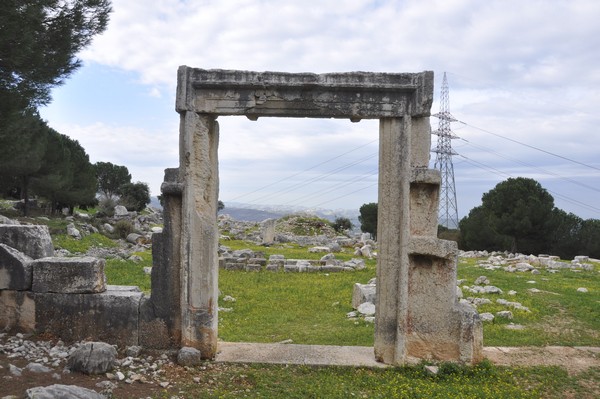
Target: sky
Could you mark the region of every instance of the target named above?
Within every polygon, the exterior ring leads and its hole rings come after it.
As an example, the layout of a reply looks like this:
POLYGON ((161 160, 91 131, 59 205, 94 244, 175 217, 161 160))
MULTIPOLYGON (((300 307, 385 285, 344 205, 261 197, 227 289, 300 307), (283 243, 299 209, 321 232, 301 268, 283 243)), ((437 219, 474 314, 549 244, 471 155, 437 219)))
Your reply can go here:
MULTIPOLYGON (((431 69, 436 74, 432 114, 438 112, 443 73, 447 73, 451 114, 460 122, 452 122, 452 130, 459 138, 452 141, 454 173, 459 219, 481 203, 481 196, 509 177, 527 177, 535 179, 554 196, 556 206, 583 218, 600 218, 600 161, 598 139, 600 88, 600 1, 594 0, 154 0, 112 0, 113 10, 107 30, 78 55, 84 65, 52 93, 53 101, 40 112, 52 128, 79 141, 94 163, 100 161, 127 166, 134 180, 148 183, 153 196, 159 195, 165 168, 178 167, 179 117, 175 110, 176 71, 179 65, 208 69, 296 72, 418 72, 431 69)), ((362 204, 377 201, 378 121, 366 120, 352 124, 349 120, 261 118, 254 123, 243 117, 220 117, 219 167, 221 200, 226 204, 237 203, 357 210, 362 204)), ((431 117, 432 130, 438 129, 438 119, 431 117)))

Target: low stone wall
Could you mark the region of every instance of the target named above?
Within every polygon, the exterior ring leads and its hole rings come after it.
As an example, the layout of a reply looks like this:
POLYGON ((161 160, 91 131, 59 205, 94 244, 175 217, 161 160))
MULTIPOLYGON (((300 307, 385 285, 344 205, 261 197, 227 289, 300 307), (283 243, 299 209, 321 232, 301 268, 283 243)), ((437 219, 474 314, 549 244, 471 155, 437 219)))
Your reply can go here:
POLYGON ((52 241, 46 226, 0 225, 0 330, 28 333, 47 334, 58 337, 68 343, 83 339, 96 340, 123 345, 145 345, 149 347, 174 347, 177 343, 172 342, 167 322, 158 318, 150 297, 145 296, 138 287, 106 285, 106 278, 104 272, 105 260, 91 257, 53 257, 52 241))
POLYGON ((361 259, 352 259, 348 261, 337 260, 332 252, 325 255, 319 260, 293 259, 287 259, 282 255, 271 255, 267 261, 263 252, 255 252, 249 249, 230 252, 225 246, 220 248, 219 266, 221 269, 232 270, 284 272, 322 272, 326 273, 337 272, 361 270, 365 268, 365 262, 361 259))

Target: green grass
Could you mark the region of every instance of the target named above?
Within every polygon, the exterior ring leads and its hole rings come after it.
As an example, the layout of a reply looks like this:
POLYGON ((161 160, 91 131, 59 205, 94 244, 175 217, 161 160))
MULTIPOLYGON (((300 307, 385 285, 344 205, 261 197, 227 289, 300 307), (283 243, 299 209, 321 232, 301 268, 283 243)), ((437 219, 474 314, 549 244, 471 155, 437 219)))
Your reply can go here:
POLYGON ((65 234, 53 235, 53 243, 55 247, 65 249, 74 254, 83 254, 93 247, 99 247, 110 248, 118 246, 113 240, 99 233, 92 233, 92 234, 85 236, 80 239, 76 239, 65 234))
MULTIPOLYGON (((394 399, 431 398, 491 399, 534 398, 562 398, 567 397, 596 398, 600 370, 595 369, 576 377, 569 376, 563 369, 556 367, 540 367, 518 368, 495 367, 487 361, 473 367, 458 366, 453 364, 441 364, 439 375, 433 376, 425 373, 422 365, 409 367, 374 369, 355 367, 317 367, 303 366, 214 364, 208 363, 200 368, 190 369, 180 376, 183 385, 178 385, 175 392, 182 398, 334 398, 390 398, 394 399), (198 382, 191 382, 195 376, 198 382)), ((165 392, 158 397, 169 398, 175 391, 165 392)))
POLYGON ((108 284, 113 285, 129 285, 138 286, 144 293, 150 293, 151 289, 151 282, 150 275, 144 273, 143 268, 152 266, 152 256, 150 251, 133 253, 143 259, 137 263, 133 261, 119 258, 107 259, 106 261, 105 272, 108 284))
POLYGON ((219 288, 223 295, 220 299, 219 306, 232 309, 232 312, 219 312, 219 337, 224 340, 235 342, 278 342, 290 339, 295 343, 334 345, 373 345, 373 324, 360 321, 355 323, 347 318, 346 313, 352 311, 351 302, 352 286, 358 281, 366 283, 375 273, 375 269, 366 269, 361 271, 324 274, 320 273, 247 272, 221 270, 219 274, 219 288), (236 302, 226 302, 221 299, 227 295, 234 297, 236 302))
POLYGON ((589 346, 600 346, 600 266, 596 266, 594 271, 575 271, 562 269, 558 273, 552 274, 541 268, 541 274, 535 275, 528 273, 509 273, 502 270, 486 270, 475 266, 475 259, 461 260, 458 269, 458 278, 468 280, 463 284, 471 286, 477 277, 484 275, 490 280, 490 284, 503 289, 504 295, 493 294, 483 295, 464 292, 464 296, 483 297, 492 300, 493 304, 479 306, 477 311, 494 313, 501 310, 512 310, 514 317, 512 321, 496 318, 493 323, 484 323, 484 346, 532 346, 555 345, 568 346, 572 345, 589 346), (499 298, 519 302, 530 309, 530 313, 509 308, 494 303, 499 298), (506 325, 510 322, 526 326, 524 330, 517 331, 507 329, 506 325), (585 287, 590 291, 586 293, 577 292, 578 287, 585 287), (518 293, 513 296, 507 295, 508 290, 514 290, 518 293), (536 293, 529 292, 533 288, 543 291, 536 293), (527 283, 534 280, 535 284, 527 283))

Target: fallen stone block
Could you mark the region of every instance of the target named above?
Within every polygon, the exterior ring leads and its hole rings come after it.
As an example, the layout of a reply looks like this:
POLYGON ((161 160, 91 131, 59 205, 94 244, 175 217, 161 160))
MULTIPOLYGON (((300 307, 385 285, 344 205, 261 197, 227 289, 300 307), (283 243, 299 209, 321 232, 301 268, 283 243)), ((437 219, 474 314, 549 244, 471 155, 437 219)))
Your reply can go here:
POLYGON ((30 290, 32 283, 32 259, 23 253, 5 244, 0 243, 0 290, 30 290))
POLYGON ((190 347, 184 347, 179 350, 177 358, 177 364, 181 366, 187 366, 192 367, 200 365, 202 362, 201 353, 198 349, 190 347))
POLYGON ((367 302, 376 303, 376 284, 365 284, 355 283, 354 285, 352 297, 352 308, 357 309, 360 304, 367 302))
POLYGON ((36 387, 27 389, 26 394, 27 394, 26 399, 47 399, 66 398, 89 399, 105 399, 105 396, 92 390, 78 386, 70 385, 55 384, 45 387, 36 387))
POLYGON ((32 291, 42 293, 50 292, 57 293, 97 293, 105 291, 106 287, 104 271, 105 261, 101 259, 89 257, 74 257, 72 258, 60 257, 54 258, 45 258, 33 261, 33 272, 32 291))
POLYGON ((54 256, 54 249, 48 227, 44 225, 0 225, 0 243, 3 243, 21 252, 34 259, 54 256))
POLYGON ((103 342, 87 342, 74 351, 69 357, 66 366, 69 370, 86 374, 96 375, 97 374, 103 374, 113 369, 115 364, 117 353, 116 349, 113 346, 103 342))
POLYGON ((35 330, 46 332, 59 337, 66 342, 74 342, 80 340, 84 337, 90 340, 117 343, 122 346, 133 345, 138 345, 139 318, 140 304, 144 294, 140 292, 116 290, 111 289, 102 293, 90 294, 38 293, 34 293, 35 307, 35 330))

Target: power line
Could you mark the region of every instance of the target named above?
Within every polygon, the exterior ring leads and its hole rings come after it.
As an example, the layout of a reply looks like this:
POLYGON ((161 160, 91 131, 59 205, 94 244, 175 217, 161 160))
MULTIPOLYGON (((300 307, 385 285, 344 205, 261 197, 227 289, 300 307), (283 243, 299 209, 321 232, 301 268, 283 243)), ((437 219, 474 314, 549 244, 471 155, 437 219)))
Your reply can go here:
MULTIPOLYGON (((510 178, 515 177, 510 174, 489 166, 482 163, 469 158, 463 155, 458 155, 463 158, 464 158, 466 162, 474 166, 496 174, 501 176, 510 178)), ((552 193, 556 197, 558 197, 565 201, 570 203, 581 207, 591 211, 600 212, 600 208, 598 208, 580 201, 558 193, 552 190, 545 188, 548 192, 552 193)))
POLYGON ((325 178, 364 162, 377 156, 379 153, 375 153, 359 159, 353 162, 341 166, 332 170, 327 173, 319 175, 307 181, 299 183, 272 193, 266 194, 261 197, 255 199, 251 202, 256 202, 262 200, 266 198, 272 197, 283 194, 288 193, 297 189, 316 182, 324 179, 325 178))
POLYGON ((248 193, 243 194, 236 197, 229 201, 235 201, 239 199, 250 195, 285 181, 293 178, 330 162, 343 156, 358 150, 378 141, 377 139, 371 141, 360 146, 354 148, 346 152, 312 166, 304 170, 283 178, 274 182, 258 188, 248 193))
POLYGON ((541 168, 526 162, 500 153, 492 149, 474 144, 468 140, 462 138, 458 138, 461 140, 474 147, 496 155, 499 157, 518 163, 525 166, 530 167, 548 175, 557 177, 561 179, 591 190, 598 192, 600 192, 600 189, 575 180, 570 178, 541 168))
POLYGON ((509 138, 482 128, 469 124, 463 121, 457 120, 457 122, 481 131, 492 135, 521 145, 552 156, 583 166, 589 168, 600 171, 600 168, 590 165, 584 163, 546 150, 524 143, 514 139, 509 138))

